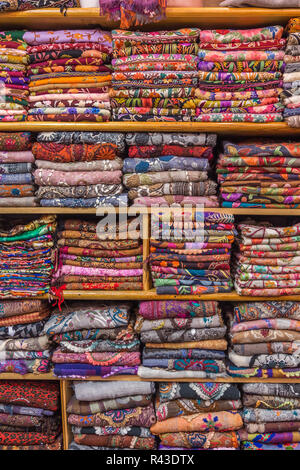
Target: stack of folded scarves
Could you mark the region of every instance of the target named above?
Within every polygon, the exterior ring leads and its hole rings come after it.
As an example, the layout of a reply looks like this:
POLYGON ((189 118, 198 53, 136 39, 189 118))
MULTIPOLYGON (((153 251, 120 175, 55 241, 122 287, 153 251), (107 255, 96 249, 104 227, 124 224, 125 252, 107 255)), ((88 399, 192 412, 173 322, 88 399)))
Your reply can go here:
POLYGON ((125 147, 124 135, 120 133, 82 132, 43 132, 38 135, 32 149, 34 155, 37 168, 34 174, 36 183, 39 187, 36 195, 40 205, 47 207, 90 207, 127 205, 127 195, 123 192, 122 177, 123 162, 121 156, 125 147))
POLYGON ((0 122, 26 121, 27 113, 29 88, 28 84, 29 80, 26 74, 26 67, 28 62, 27 47, 25 36, 25 31, 19 31, 4 31, 0 32, 0 81, 1 85, 0 94, 1 99, 0 106, 0 122))
POLYGON ((53 237, 56 227, 56 216, 43 216, 38 219, 30 221, 13 219, 8 221, 7 217, 0 220, 0 298, 18 298, 39 296, 48 293, 50 288, 50 280, 53 268, 52 259, 54 242, 53 237))
POLYGON ((32 174, 34 158, 31 149, 31 134, 28 132, 2 132, 0 135, 0 198, 0 206, 16 207, 23 206, 36 206, 34 194, 35 193, 32 174))
POLYGON ((197 204, 209 207, 217 207, 218 203, 216 195, 216 183, 207 177, 213 158, 213 149, 216 144, 216 134, 203 134, 149 133, 132 133, 126 135, 126 142, 128 146, 128 158, 124 159, 123 174, 123 181, 128 190, 129 199, 134 201, 134 205, 144 205, 148 206, 166 204, 197 204))
POLYGON ((218 303, 214 301, 181 301, 168 300, 164 301, 157 301, 141 302, 139 306, 139 314, 136 320, 135 329, 140 335, 141 342, 145 345, 143 352, 142 364, 139 368, 138 375, 144 378, 174 379, 187 378, 214 378, 226 376, 225 353, 227 342, 225 338, 226 330, 218 303))
POLYGON ((0 0, 0 12, 7 11, 21 11, 37 9, 48 8, 59 8, 63 12, 69 8, 80 7, 80 0, 0 0))
POLYGON ((67 406, 68 422, 72 429, 74 441, 69 445, 69 450, 114 450, 118 449, 139 450, 147 450, 156 449, 156 441, 149 429, 156 421, 153 403, 154 384, 150 382, 141 382, 114 381, 110 382, 77 382, 73 383, 74 393, 67 406))
POLYGON ((195 106, 194 93, 198 83, 197 64, 197 58, 199 30, 195 28, 186 28, 174 31, 139 32, 118 30, 112 30, 113 46, 113 57, 112 64, 114 71, 112 79, 111 102, 114 121, 193 121, 195 114, 195 106))
POLYGON ((264 208, 298 208, 300 201, 300 142, 283 141, 266 139, 247 140, 236 142, 227 141, 223 142, 223 150, 219 157, 217 168, 218 180, 220 184, 220 194, 223 207, 264 208))
POLYGON ((282 39, 283 26, 268 26, 262 28, 243 30, 204 30, 200 32, 200 42, 198 54, 199 84, 195 94, 197 99, 196 121, 209 122, 252 122, 261 123, 282 121, 283 106, 280 101, 280 94, 282 90, 282 73, 284 69, 284 55, 285 39, 282 39))
POLYGON ((140 359, 137 337, 133 332, 130 316, 130 304, 113 304, 109 302, 102 304, 98 301, 84 302, 71 302, 59 312, 55 312, 44 327, 44 332, 53 342, 58 344, 58 348, 54 351, 52 359, 54 366, 54 374, 59 377, 79 377, 96 376, 105 377, 122 374, 136 375, 140 359))
POLYGON ((157 294, 177 295, 202 294, 230 292, 233 286, 230 273, 230 267, 231 247, 234 240, 235 231, 233 215, 214 212, 196 212, 186 221, 187 212, 174 214, 173 219, 170 223, 170 214, 163 213, 152 216, 152 236, 150 240, 150 255, 149 259, 152 278, 157 294))
POLYGON ((235 450, 239 448, 239 436, 237 431, 242 428, 243 422, 239 410, 242 406, 238 387, 234 384, 214 383, 160 383, 156 401, 156 412, 157 422, 150 429, 153 434, 158 435, 160 439, 159 450, 235 450))
POLYGON ((300 223, 289 226, 276 226, 269 222, 254 223, 254 221, 238 224, 240 235, 238 239, 238 251, 235 255, 235 287, 237 294, 245 296, 271 296, 298 295, 300 292, 299 280, 300 276, 300 259, 299 255, 300 251, 299 247, 300 223))
POLYGON ((30 95, 30 108, 28 115, 28 121, 52 121, 71 122, 86 121, 101 122, 110 120, 110 105, 108 92, 111 82, 111 70, 109 65, 112 48, 111 33, 98 29, 96 30, 75 30, 41 31, 25 32, 24 37, 29 45, 28 51, 30 64, 28 68, 30 95))
POLYGON ((244 427, 239 433, 243 450, 300 450, 300 384, 278 383, 251 383, 242 385, 243 415, 244 427))
POLYGON ((14 301, 5 300, 0 302, 1 315, 0 318, 0 373, 11 372, 23 375, 29 373, 40 374, 49 372, 51 365, 51 345, 47 338, 43 333, 43 329, 46 323, 50 313, 49 304, 45 301, 34 299, 14 301))
POLYGON ((296 302, 284 302, 266 301, 262 302, 239 303, 228 314, 231 343, 229 354, 228 373, 235 377, 286 378, 296 378, 300 376, 299 342, 300 334, 300 304, 296 302))
POLYGON ((284 110, 284 116, 285 120, 290 127, 300 127, 300 29, 293 25, 293 21, 298 20, 299 19, 291 19, 288 27, 289 33, 287 41, 287 46, 285 52, 285 72, 283 78, 283 87, 284 89, 281 95, 282 101, 285 107, 284 110))
POLYGON ((59 414, 60 402, 60 390, 59 383, 51 381, 28 381, 0 380, 0 450, 30 450, 62 450, 61 419, 59 414))
POLYGON ((115 225, 105 225, 105 219, 84 221, 79 219, 60 220, 60 229, 57 242, 59 259, 58 267, 52 277, 52 290, 59 295, 64 291, 73 290, 143 290, 143 248, 140 239, 130 239, 128 233, 128 223, 119 222, 115 225), (98 224, 103 221, 100 231, 98 224))

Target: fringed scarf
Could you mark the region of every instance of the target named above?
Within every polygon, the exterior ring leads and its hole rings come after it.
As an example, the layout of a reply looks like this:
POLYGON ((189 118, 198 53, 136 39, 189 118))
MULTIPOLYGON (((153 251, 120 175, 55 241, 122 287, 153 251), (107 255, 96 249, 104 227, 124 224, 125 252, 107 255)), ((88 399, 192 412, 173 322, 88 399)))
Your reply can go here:
POLYGON ((107 16, 113 21, 120 21, 120 28, 127 29, 133 26, 137 26, 152 22, 157 22, 162 20, 165 16, 165 12, 167 0, 99 0, 100 11, 100 15, 107 16))

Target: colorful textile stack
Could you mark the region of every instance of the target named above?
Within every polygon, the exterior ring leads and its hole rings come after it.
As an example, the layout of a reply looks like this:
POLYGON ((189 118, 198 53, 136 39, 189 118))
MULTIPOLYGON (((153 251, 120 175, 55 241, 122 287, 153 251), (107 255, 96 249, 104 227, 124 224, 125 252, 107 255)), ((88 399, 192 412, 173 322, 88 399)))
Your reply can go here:
POLYGON ((28 50, 30 64, 28 68, 30 95, 30 104, 31 108, 28 113, 28 121, 46 121, 75 122, 84 121, 101 122, 110 120, 110 105, 108 92, 111 82, 111 67, 104 64, 109 64, 112 50, 111 32, 96 30, 75 30, 41 31, 25 32, 24 37, 30 46, 28 50))
POLYGON ((0 12, 7 11, 20 11, 37 9, 50 8, 59 8, 63 12, 67 10, 67 8, 80 7, 80 0, 0 0, 0 12))
POLYGON ((296 24, 300 24, 298 17, 290 20, 288 27, 289 33, 287 41, 287 46, 285 52, 285 72, 283 78, 284 83, 283 87, 284 89, 281 96, 284 107, 284 117, 287 123, 291 127, 300 127, 300 29, 296 24))
POLYGON ((283 108, 279 98, 282 91, 282 73, 284 69, 284 49, 286 41, 282 38, 283 26, 268 26, 262 28, 243 30, 204 30, 200 32, 200 48, 198 52, 199 87, 196 91, 197 105, 195 120, 203 122, 253 122, 257 123, 276 122, 283 120, 282 114, 283 108))
POLYGON ((60 390, 59 383, 51 381, 28 381, 0 380, 0 450, 62 450, 61 419, 59 414, 60 402, 60 390))
POLYGON ((110 382, 74 382, 74 394, 67 406, 68 422, 72 427, 74 441, 69 445, 69 450, 109 450, 124 449, 147 450, 156 449, 156 441, 149 428, 156 422, 154 407, 152 401, 154 390, 154 384, 150 382, 141 382, 114 381, 110 382))
POLYGON ((50 288, 50 280, 53 268, 52 260, 53 248, 54 244, 53 235, 56 230, 56 216, 43 216, 38 219, 30 221, 26 220, 10 219, 3 217, 0 220, 0 298, 18 298, 39 296, 48 293, 50 288))
POLYGON ((16 207, 25 206, 35 206, 34 187, 32 174, 34 158, 31 149, 31 134, 28 132, 1 132, 0 135, 0 198, 0 206, 16 207))
POLYGON ((158 301, 140 302, 139 313, 136 320, 135 331, 140 334, 141 341, 144 345, 142 364, 139 368, 138 375, 144 378, 174 379, 185 378, 213 378, 226 376, 225 353, 227 342, 225 338, 226 330, 218 303, 214 301, 180 301, 169 300, 165 301, 158 301))
POLYGON ((192 121, 195 115, 195 106, 194 93, 198 83, 197 60, 199 30, 195 28, 185 28, 175 31, 167 31, 145 32, 116 30, 112 30, 113 46, 113 57, 112 64, 114 71, 112 78, 111 103, 114 121, 192 121))
POLYGON ((128 146, 128 157, 124 161, 123 171, 124 175, 123 181, 129 192, 129 199, 134 201, 134 205, 150 206, 155 205, 178 204, 182 205, 189 204, 211 207, 219 207, 216 195, 216 183, 207 177, 213 157, 213 149, 216 144, 216 134, 206 134, 150 133, 134 133, 126 135, 126 142, 128 146))
POLYGON ((115 225, 106 222, 106 218, 86 221, 79 219, 60 220, 60 229, 57 242, 59 259, 59 265, 52 278, 53 292, 59 295, 65 290, 124 290, 143 290, 143 249, 140 238, 135 239, 129 238, 127 222, 119 222, 115 225))
POLYGON ((239 303, 228 314, 231 343, 231 349, 229 353, 229 359, 228 370, 229 374, 235 377, 286 378, 296 378, 300 377, 299 341, 300 337, 300 302, 282 302, 266 301, 262 302, 239 303))
POLYGON ((243 412, 244 428, 239 431, 240 438, 243 450, 300 450, 300 384, 278 383, 251 383, 242 385, 242 398, 244 407, 243 412))
POLYGON ((127 205, 127 195, 123 193, 122 176, 123 161, 120 157, 124 151, 125 145, 124 135, 120 133, 82 132, 44 132, 37 135, 37 141, 33 146, 32 150, 36 160, 35 163, 37 168, 34 174, 36 183, 39 187, 36 195, 41 206, 50 207, 90 207, 127 205))
POLYGON ((43 329, 49 316, 50 312, 49 304, 45 301, 32 299, 30 300, 10 301, 6 300, 0 302, 0 373, 11 372, 23 375, 29 373, 41 374, 49 372, 51 365, 51 345, 47 338, 43 333, 43 329))
POLYGON ((25 121, 27 117, 27 113, 29 88, 28 86, 29 80, 26 75, 26 67, 28 62, 27 45, 25 37, 25 31, 18 30, 14 31, 4 31, 0 32, 0 82, 1 86, 0 91, 0 122, 25 121))
POLYGON ((219 157, 217 168, 218 180, 220 184, 220 194, 223 207, 264 208, 298 208, 300 201, 300 142, 282 141, 264 138, 264 139, 247 140, 238 142, 224 141, 222 152, 219 157))
POLYGON ((150 429, 152 433, 159 436, 160 440, 159 449, 164 450, 188 449, 197 450, 221 450, 226 449, 235 450, 239 448, 239 436, 237 432, 242 427, 243 423, 239 410, 242 407, 239 390, 235 384, 213 383, 159 383, 159 388, 156 400, 156 412, 157 422, 150 429))
POLYGON ((191 213, 187 219, 187 211, 174 213, 170 219, 170 213, 164 211, 160 214, 152 216, 151 225, 152 231, 150 242, 150 268, 154 286, 157 294, 178 295, 201 294, 228 292, 232 290, 233 285, 230 274, 230 265, 231 247, 235 237, 234 219, 233 215, 214 212, 199 212, 191 213))
MULTIPOLYGON (((100 8, 100 15, 106 16, 110 22, 120 21, 120 28, 124 29, 149 23, 158 22, 165 18, 165 11, 167 4, 167 0, 153 0, 149 1, 129 0, 114 0, 113 2, 110 0, 98 0, 100 8)), ((82 0, 83 4, 87 0, 82 0)))
POLYGON ((133 332, 133 326, 130 316, 130 304, 115 304, 108 302, 102 305, 99 301, 79 302, 74 301, 63 307, 62 311, 55 312, 45 326, 44 332, 51 340, 59 345, 53 354, 54 374, 60 377, 75 377, 98 376, 105 377, 122 374, 136 375, 137 369, 140 362, 140 353, 138 349, 139 342, 133 332))
POLYGON ((300 273, 300 250, 299 246, 300 224, 279 227, 269 222, 256 223, 252 221, 246 222, 238 225, 240 235, 238 241, 238 253, 235 253, 235 289, 239 295, 248 296, 273 296, 296 295, 300 294, 300 287, 299 283, 300 273))

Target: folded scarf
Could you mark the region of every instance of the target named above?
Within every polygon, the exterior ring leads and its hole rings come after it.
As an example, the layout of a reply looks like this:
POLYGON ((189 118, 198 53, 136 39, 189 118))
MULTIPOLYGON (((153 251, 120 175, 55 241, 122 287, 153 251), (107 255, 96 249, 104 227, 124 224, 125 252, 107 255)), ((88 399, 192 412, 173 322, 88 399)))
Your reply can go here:
MULTIPOLYGON (((244 30, 231 30, 227 31, 219 30, 201 30, 199 35, 200 37, 200 43, 220 43, 224 44, 241 42, 248 43, 255 41, 271 40, 276 39, 281 39, 283 32, 283 27, 279 26, 272 26, 266 27, 244 30)), ((26 33, 24 37, 26 41, 26 33)))
POLYGON ((97 413, 89 415, 81 415, 69 414, 68 419, 69 424, 83 427, 98 426, 110 426, 114 427, 129 426, 140 426, 149 428, 155 421, 155 415, 153 405, 151 404, 145 407, 141 407, 118 410, 111 410, 107 412, 97 413))
POLYGON ((240 415, 237 411, 222 411, 220 412, 212 413, 208 414, 204 413, 198 413, 193 415, 177 417, 178 418, 171 418, 157 423, 151 426, 150 430, 154 435, 170 432, 191 432, 196 431, 200 432, 215 431, 232 431, 242 427, 242 419, 240 415))
POLYGON ((161 444, 170 448, 182 447, 186 449, 191 449, 193 450, 198 447, 206 450, 210 449, 227 448, 239 448, 239 435, 235 432, 215 432, 211 431, 206 433, 194 432, 181 432, 163 433, 159 435, 161 444))

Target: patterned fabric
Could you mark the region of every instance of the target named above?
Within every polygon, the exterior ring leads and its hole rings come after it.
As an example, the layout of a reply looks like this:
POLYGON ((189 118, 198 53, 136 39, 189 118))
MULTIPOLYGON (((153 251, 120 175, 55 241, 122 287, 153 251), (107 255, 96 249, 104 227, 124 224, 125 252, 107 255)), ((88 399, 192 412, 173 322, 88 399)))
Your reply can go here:
POLYGON ((19 11, 36 9, 45 8, 60 8, 62 12, 68 8, 79 7, 80 5, 79 0, 27 0, 23 1, 17 0, 6 0, 0 2, 0 11, 19 11))

